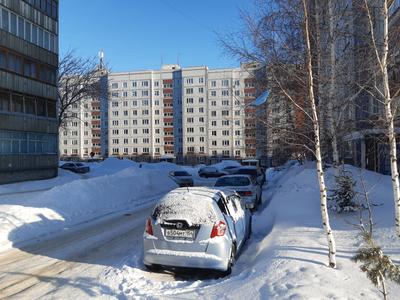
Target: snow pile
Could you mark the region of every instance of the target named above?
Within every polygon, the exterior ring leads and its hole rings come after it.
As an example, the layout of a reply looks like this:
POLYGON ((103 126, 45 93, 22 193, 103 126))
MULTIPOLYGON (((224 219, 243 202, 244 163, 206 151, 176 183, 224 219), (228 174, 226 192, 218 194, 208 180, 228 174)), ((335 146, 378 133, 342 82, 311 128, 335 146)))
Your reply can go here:
MULTIPOLYGON (((164 274, 148 272, 144 267, 141 260, 141 249, 136 248, 132 256, 124 258, 120 267, 110 267, 103 273, 101 281, 129 297, 164 299, 168 298, 203 299, 336 299, 381 299, 380 293, 359 269, 359 266, 350 260, 361 243, 357 230, 350 224, 359 222, 357 213, 331 214, 331 223, 337 243, 337 269, 332 269, 327 266, 328 261, 326 240, 321 224, 319 193, 315 164, 309 164, 301 166, 294 164, 278 169, 267 169, 268 188, 264 189, 263 206, 253 217, 253 235, 234 267, 231 275, 219 280, 203 278, 198 276, 187 278, 174 277, 164 274)), ((377 242, 383 246, 383 250, 397 262, 400 258, 400 240, 396 236, 394 229, 394 216, 390 177, 366 171, 362 171, 373 205, 373 211, 376 224, 375 233, 377 242)), ((397 299, 400 292, 399 286, 389 284, 389 299, 397 299)), ((360 172, 355 168, 348 166, 348 170, 352 173, 357 183, 356 189, 360 189, 360 172)), ((333 173, 330 169, 327 173, 327 181, 331 188, 334 182, 333 173)))
POLYGON ((58 231, 76 224, 97 218, 104 215, 156 201, 163 194, 177 187, 176 183, 169 178, 168 174, 172 166, 159 165, 140 169, 137 164, 129 161, 111 159, 101 163, 96 163, 95 167, 91 164, 93 170, 86 179, 79 178, 63 184, 54 186, 47 191, 17 195, 0 196, 0 249, 4 250, 19 242, 23 242, 41 235, 58 231))

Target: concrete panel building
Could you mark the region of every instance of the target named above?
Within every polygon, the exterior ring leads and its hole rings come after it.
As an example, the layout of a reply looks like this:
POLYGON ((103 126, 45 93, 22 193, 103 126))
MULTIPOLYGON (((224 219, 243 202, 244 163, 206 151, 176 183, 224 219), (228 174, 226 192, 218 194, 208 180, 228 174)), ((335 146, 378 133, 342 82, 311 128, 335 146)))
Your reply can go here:
POLYGON ((56 103, 57 97, 56 76, 58 64, 58 1, 54 0, 39 1, 27 0, 0 0, 0 183, 28 180, 49 178, 57 175, 58 165, 58 129, 56 117, 56 103))
MULTIPOLYGON (((255 157, 255 134, 247 136, 245 131, 247 106, 245 102, 246 92, 246 80, 252 76, 247 69, 243 68, 222 69, 210 70, 206 66, 183 68, 177 65, 165 65, 159 70, 140 71, 121 73, 110 73, 109 78, 110 97, 109 102, 109 156, 126 156, 141 160, 168 157, 174 157, 178 162, 193 163, 205 161, 209 158, 231 157, 236 158, 255 157), (246 143, 248 136, 251 143, 252 151, 246 151, 246 143)), ((254 100, 254 90, 248 98, 254 100)))

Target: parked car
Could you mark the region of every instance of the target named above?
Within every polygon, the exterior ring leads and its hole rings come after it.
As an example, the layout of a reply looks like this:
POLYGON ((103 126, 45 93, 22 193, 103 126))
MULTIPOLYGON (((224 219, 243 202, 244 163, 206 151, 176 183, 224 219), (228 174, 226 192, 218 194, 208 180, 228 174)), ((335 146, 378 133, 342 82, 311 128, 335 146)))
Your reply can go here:
POLYGON ((257 167, 251 166, 243 166, 245 167, 241 167, 234 171, 233 174, 245 174, 251 176, 261 187, 265 182, 265 172, 261 172, 257 167))
POLYGON ((185 187, 189 186, 189 187, 193 186, 193 180, 192 175, 185 171, 173 171, 169 173, 171 178, 181 187, 185 187))
POLYGON ((262 191, 260 186, 255 179, 248 175, 228 175, 217 179, 215 184, 215 188, 219 188, 224 187, 232 189, 236 191, 241 197, 245 202, 246 207, 252 210, 256 210, 258 206, 261 202, 262 191))
POLYGON ((240 166, 228 166, 222 169, 222 170, 228 174, 233 174, 236 170, 240 168, 240 166))
POLYGON ((143 246, 144 253, 143 258, 144 265, 151 270, 159 269, 178 270, 182 268, 212 269, 225 274, 229 274, 237 256, 251 233, 251 215, 240 196, 232 190, 222 190, 203 187, 193 187, 191 188, 179 188, 172 191, 163 197, 155 207, 152 214, 147 220, 143 237, 144 241, 143 246))
POLYGON ((90 171, 90 167, 79 162, 68 162, 63 164, 59 167, 62 169, 71 171, 77 173, 82 173, 80 174, 87 173, 90 171))
POLYGON ((208 166, 206 166, 199 169, 198 174, 200 177, 204 177, 207 178, 211 177, 215 178, 223 176, 228 174, 227 172, 218 170, 216 167, 208 166))

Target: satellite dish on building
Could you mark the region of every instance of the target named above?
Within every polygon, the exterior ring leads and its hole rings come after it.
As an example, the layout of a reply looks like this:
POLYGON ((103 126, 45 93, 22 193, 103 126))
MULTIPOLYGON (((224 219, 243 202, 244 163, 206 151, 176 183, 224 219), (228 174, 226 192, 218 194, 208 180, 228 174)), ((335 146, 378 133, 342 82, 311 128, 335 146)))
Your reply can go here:
POLYGON ((267 90, 265 91, 250 104, 252 106, 259 106, 267 102, 268 98, 269 98, 270 92, 271 91, 267 90))

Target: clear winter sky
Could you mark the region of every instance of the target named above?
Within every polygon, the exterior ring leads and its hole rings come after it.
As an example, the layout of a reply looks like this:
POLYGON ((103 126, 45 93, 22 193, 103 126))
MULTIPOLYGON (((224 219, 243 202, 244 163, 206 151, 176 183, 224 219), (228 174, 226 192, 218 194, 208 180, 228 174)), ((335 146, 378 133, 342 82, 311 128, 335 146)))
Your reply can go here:
POLYGON ((75 49, 78 55, 95 57, 100 49, 104 49, 106 63, 115 71, 124 71, 148 69, 156 69, 160 67, 162 61, 166 64, 175 64, 179 56, 179 64, 183 67, 205 65, 213 68, 238 66, 238 61, 226 55, 218 43, 216 33, 232 32, 240 28, 239 9, 252 9, 252 0, 126 0, 60 0, 60 51, 61 55, 69 49, 75 49))

